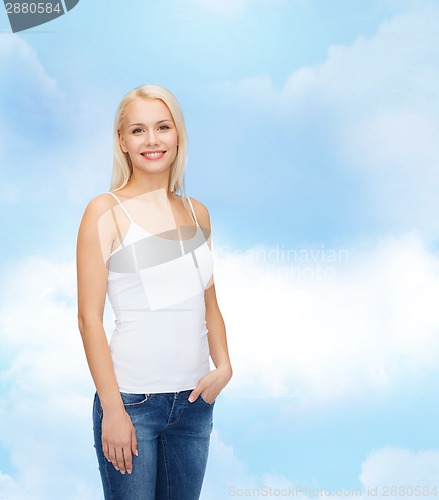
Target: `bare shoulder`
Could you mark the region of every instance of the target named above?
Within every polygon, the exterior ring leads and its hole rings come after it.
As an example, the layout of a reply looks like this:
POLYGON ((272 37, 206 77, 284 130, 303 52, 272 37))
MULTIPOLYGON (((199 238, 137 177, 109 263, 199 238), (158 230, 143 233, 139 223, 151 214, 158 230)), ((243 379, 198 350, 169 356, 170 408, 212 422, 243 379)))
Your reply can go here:
POLYGON ((104 258, 104 263, 106 263, 110 253, 115 237, 115 229, 111 214, 111 208, 117 203, 111 195, 104 193, 93 198, 89 201, 85 209, 78 231, 77 248, 79 257, 89 261, 94 253, 104 258))
POLYGON ((103 193, 91 199, 88 203, 86 209, 95 212, 99 212, 103 213, 104 212, 116 204, 117 202, 111 195, 107 193, 103 193))
POLYGON ((210 228, 210 215, 208 210, 206 206, 200 201, 192 197, 189 197, 191 201, 199 223, 202 227, 210 228))
POLYGON ((104 193, 99 195, 98 195, 91 199, 88 203, 85 211, 91 215, 99 217, 106 212, 117 203, 115 199, 108 193, 104 193))

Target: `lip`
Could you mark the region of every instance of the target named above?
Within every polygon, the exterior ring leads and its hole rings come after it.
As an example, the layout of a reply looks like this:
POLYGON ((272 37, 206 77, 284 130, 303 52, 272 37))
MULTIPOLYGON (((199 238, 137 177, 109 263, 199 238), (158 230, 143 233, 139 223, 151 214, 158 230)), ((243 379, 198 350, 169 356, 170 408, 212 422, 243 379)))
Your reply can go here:
POLYGON ((166 154, 166 150, 155 150, 153 151, 145 151, 141 153, 140 154, 146 159, 150 161, 160 160, 166 154))

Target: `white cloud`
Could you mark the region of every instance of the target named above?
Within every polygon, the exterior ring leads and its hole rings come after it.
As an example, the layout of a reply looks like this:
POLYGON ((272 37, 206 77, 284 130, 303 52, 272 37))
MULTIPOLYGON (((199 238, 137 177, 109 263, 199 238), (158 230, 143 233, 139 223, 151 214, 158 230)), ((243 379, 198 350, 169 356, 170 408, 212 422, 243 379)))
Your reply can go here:
POLYGON ((19 35, 14 34, 10 36, 3 36, 0 48, 0 59, 2 66, 2 71, 0 81, 0 87, 2 91, 6 88, 12 88, 12 77, 16 77, 16 83, 21 83, 21 88, 15 88, 15 94, 18 97, 27 98, 25 89, 23 87, 33 88, 41 92, 45 93, 46 97, 54 97, 59 91, 56 81, 48 75, 38 58, 34 49, 19 35), (16 63, 20 60, 20 64, 16 63))
POLYGON ((110 96, 101 90, 97 91, 89 88, 85 97, 67 93, 49 73, 34 48, 18 34, 2 36, 0 51, 0 169, 7 173, 7 182, 0 196, 0 202, 11 205, 23 202, 27 204, 36 202, 43 206, 50 200, 69 199, 74 202, 83 201, 84 193, 90 198, 102 190, 102 179, 108 178, 105 184, 110 183, 112 155, 112 130, 113 112, 108 106, 110 96))
POLYGON ((286 497, 299 496, 303 498, 353 497, 374 498, 381 500, 390 498, 425 497, 435 497, 438 492, 437 478, 439 477, 439 451, 434 449, 417 451, 388 446, 371 452, 361 465, 361 472, 358 478, 350 478, 350 485, 356 479, 360 480, 356 486, 331 488, 311 478, 302 482, 277 474, 268 473, 256 474, 251 470, 246 462, 237 457, 232 447, 226 445, 214 430, 211 442, 211 455, 206 473, 206 480, 203 487, 202 500, 222 500, 229 497, 286 497))
POLYGON ((0 472, 0 498, 7 500, 13 500, 11 499, 22 500, 32 500, 32 494, 25 491, 18 485, 14 479, 7 475, 0 472))
MULTIPOLYGON (((0 137, 0 155, 7 159, 6 153, 20 146, 20 152, 26 151, 36 132, 41 132, 44 127, 50 128, 49 125, 58 114, 62 94, 55 79, 49 76, 33 48, 18 35, 3 36, 0 48, 0 65, 2 69, 0 77, 0 129, 2 133, 0 137), (26 131, 26 135, 24 135, 23 127, 26 131)), ((39 149, 43 149, 44 144, 39 144, 39 149)))
POLYGON ((258 496, 256 492, 269 491, 269 487, 273 490, 287 489, 293 483, 280 474, 270 473, 265 473, 258 475, 251 471, 247 463, 236 455, 232 446, 226 445, 221 439, 215 428, 212 433, 210 449, 205 481, 203 487, 201 500, 223 500, 230 497, 248 497, 250 491, 253 496, 258 496))
POLYGON ((399 110, 401 106, 417 108, 421 103, 439 106, 439 99, 434 92, 439 76, 437 57, 439 53, 439 43, 435 36, 439 23, 439 10, 431 6, 419 5, 419 9, 414 8, 396 16, 389 21, 383 23, 374 35, 370 37, 358 36, 351 46, 339 45, 329 46, 327 59, 322 63, 301 68, 291 75, 279 93, 279 97, 289 110, 296 110, 316 99, 321 105, 329 108, 341 121, 340 126, 346 119, 361 121, 362 113, 366 113, 370 110, 379 111, 381 107, 399 110))
POLYGON ((226 324, 235 374, 228 389, 228 394, 247 394, 251 396, 290 395, 325 398, 351 394, 358 391, 381 390, 403 383, 405 376, 421 376, 431 370, 437 370, 437 357, 439 353, 439 317, 436 300, 439 295, 439 259, 428 251, 416 234, 399 238, 388 238, 378 242, 337 249, 324 248, 299 250, 288 258, 286 249, 259 245, 240 254, 218 247, 216 288, 226 324))
POLYGON ((434 449, 415 451, 393 447, 386 447, 372 452, 363 463, 361 469, 360 479, 366 490, 374 490, 377 494, 373 497, 378 500, 391 497, 396 498, 404 498, 416 496, 426 498, 435 497, 439 493, 437 481, 439 476, 439 451, 434 449))
POLYGON ((315 123, 318 131, 313 139, 314 148, 326 152, 341 168, 357 175, 368 198, 368 211, 375 211, 376 221, 387 221, 401 227, 417 227, 429 233, 438 234, 439 224, 436 214, 439 210, 439 172, 439 95, 436 90, 439 85, 439 9, 431 4, 417 3, 405 12, 382 24, 372 37, 359 36, 350 46, 334 45, 329 48, 326 60, 319 64, 303 67, 293 72, 281 88, 277 88, 269 76, 261 75, 238 82, 227 82, 215 88, 219 96, 223 93, 236 98, 236 105, 265 112, 286 119, 293 133, 305 124, 315 123))

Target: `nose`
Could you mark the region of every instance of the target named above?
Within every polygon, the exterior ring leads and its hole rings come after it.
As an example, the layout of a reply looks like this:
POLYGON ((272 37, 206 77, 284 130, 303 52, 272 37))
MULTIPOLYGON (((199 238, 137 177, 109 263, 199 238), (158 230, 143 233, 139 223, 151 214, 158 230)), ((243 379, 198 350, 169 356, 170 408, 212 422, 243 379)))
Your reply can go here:
POLYGON ((159 141, 155 131, 150 131, 149 133, 145 134, 145 144, 149 146, 154 145, 158 145, 159 141))

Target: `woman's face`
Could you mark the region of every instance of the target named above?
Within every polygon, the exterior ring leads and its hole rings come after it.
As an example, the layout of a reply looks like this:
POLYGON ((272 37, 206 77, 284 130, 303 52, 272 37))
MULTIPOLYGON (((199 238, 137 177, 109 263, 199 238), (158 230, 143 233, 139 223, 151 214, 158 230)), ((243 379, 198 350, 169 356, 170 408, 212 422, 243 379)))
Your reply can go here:
POLYGON ((119 140, 122 151, 129 154, 134 169, 138 169, 144 172, 155 173, 166 171, 175 159, 177 154, 178 136, 176 127, 169 109, 162 100, 137 98, 126 106, 125 119, 119 134, 119 140))

